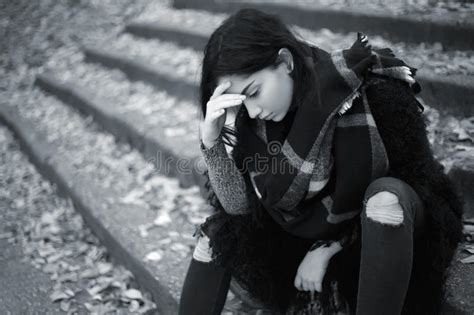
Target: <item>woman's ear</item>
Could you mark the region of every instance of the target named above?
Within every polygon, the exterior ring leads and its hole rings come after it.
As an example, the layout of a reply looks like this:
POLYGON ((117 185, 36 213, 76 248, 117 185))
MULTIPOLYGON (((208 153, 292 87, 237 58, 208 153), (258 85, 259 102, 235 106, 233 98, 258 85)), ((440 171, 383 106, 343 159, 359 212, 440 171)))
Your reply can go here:
POLYGON ((285 48, 281 48, 278 53, 277 64, 280 64, 282 61, 286 66, 288 74, 289 72, 290 74, 293 70, 294 66, 293 60, 293 57, 289 49, 285 48))

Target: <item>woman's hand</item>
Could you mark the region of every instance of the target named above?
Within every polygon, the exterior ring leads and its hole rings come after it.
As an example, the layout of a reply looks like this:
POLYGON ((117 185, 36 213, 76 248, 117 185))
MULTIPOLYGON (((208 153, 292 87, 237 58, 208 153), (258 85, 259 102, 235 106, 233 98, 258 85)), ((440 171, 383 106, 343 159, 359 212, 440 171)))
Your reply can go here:
POLYGON ((315 292, 314 291, 322 292, 322 283, 329 263, 332 256, 342 249, 341 245, 337 242, 333 242, 329 247, 320 247, 308 252, 299 266, 294 283, 295 287, 300 290, 315 292))
POLYGON ((204 145, 209 148, 213 146, 221 132, 226 120, 226 108, 241 105, 246 95, 238 94, 223 94, 230 86, 232 82, 226 82, 216 87, 213 94, 210 98, 206 105, 206 116, 200 124, 201 135, 201 139, 204 145))

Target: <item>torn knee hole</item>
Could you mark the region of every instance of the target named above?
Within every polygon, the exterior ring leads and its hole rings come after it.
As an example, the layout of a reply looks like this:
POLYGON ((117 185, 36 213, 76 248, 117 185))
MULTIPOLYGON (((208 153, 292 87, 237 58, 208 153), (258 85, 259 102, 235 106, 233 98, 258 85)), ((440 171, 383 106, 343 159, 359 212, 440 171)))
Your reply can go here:
POLYGON ((387 225, 393 226, 397 226, 402 224, 404 219, 403 210, 396 195, 390 192, 382 191, 369 198, 366 204, 366 213, 367 217, 373 221, 387 225))

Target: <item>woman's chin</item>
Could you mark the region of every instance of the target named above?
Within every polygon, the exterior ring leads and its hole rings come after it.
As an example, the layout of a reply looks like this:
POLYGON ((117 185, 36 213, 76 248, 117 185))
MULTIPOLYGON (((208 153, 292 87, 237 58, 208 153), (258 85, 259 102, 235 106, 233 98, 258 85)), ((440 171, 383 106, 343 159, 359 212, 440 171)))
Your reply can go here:
POLYGON ((280 116, 282 115, 276 115, 269 120, 271 120, 275 122, 279 122, 284 118, 280 116))

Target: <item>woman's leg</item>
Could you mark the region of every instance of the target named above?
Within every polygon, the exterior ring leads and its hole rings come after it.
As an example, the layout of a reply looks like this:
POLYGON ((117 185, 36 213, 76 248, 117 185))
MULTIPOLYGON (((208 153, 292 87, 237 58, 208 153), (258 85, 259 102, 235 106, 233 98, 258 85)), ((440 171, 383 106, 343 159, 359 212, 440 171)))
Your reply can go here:
POLYGON ((356 315, 401 314, 412 271, 413 249, 414 238, 423 230, 424 216, 423 203, 413 188, 403 181, 392 177, 383 177, 372 182, 367 189, 364 198, 364 208, 361 214, 361 255, 356 315))
POLYGON ((202 235, 199 239, 186 275, 182 290, 179 308, 179 315, 207 315, 220 314, 224 306, 226 299, 231 279, 231 275, 227 268, 219 267, 211 265, 211 250, 209 247, 209 239, 206 235, 202 235))

